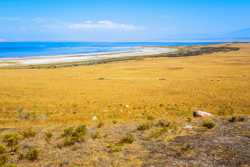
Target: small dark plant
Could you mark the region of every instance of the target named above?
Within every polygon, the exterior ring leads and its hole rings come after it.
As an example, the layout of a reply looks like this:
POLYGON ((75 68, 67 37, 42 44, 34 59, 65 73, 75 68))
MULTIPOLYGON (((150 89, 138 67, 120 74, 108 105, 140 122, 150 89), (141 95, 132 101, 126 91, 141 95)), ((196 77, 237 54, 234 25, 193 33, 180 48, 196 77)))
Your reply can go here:
POLYGON ((6 149, 4 145, 0 144, 0 155, 6 153, 6 149))
POLYGON ((3 138, 3 142, 6 143, 7 146, 10 147, 12 152, 15 152, 17 150, 20 138, 20 136, 18 134, 14 133, 12 134, 6 134, 3 138))
POLYGON ((2 154, 4 155, 0 155, 0 165, 1 167, 6 165, 6 164, 8 160, 8 158, 6 154, 2 154))
POLYGON ((97 128, 100 128, 104 126, 104 123, 103 122, 99 122, 97 125, 97 128))
POLYGON ((26 158, 31 161, 34 161, 38 159, 39 154, 39 150, 35 147, 30 147, 25 156, 25 158, 26 158))
POLYGON ((231 119, 230 117, 228 121, 231 122, 242 122, 246 119, 244 117, 240 116, 232 116, 231 119))
POLYGON ((134 137, 130 134, 128 134, 128 135, 120 140, 118 144, 122 145, 125 144, 132 144, 134 141, 134 137))
POLYGON ((170 122, 169 122, 165 120, 159 120, 156 124, 156 126, 161 127, 169 127, 170 126, 170 122))
POLYGON ((148 123, 143 123, 139 125, 138 124, 137 130, 142 131, 144 131, 150 129, 150 124, 148 123))
POLYGON ((24 137, 22 138, 31 138, 36 136, 36 132, 32 129, 31 128, 22 132, 21 131, 21 135, 24 137))
POLYGON ((209 120, 205 120, 204 122, 203 120, 202 126, 207 128, 210 129, 214 128, 215 127, 215 123, 213 121, 209 120))
POLYGON ((75 128, 72 127, 65 129, 63 135, 62 133, 62 137, 64 137, 64 140, 63 145, 66 146, 72 145, 76 143, 76 142, 80 142, 84 140, 83 137, 85 136, 86 132, 86 127, 85 125, 81 125, 75 128))
POLYGON ((48 141, 48 144, 51 140, 53 136, 54 135, 50 132, 45 132, 45 139, 47 143, 48 141))

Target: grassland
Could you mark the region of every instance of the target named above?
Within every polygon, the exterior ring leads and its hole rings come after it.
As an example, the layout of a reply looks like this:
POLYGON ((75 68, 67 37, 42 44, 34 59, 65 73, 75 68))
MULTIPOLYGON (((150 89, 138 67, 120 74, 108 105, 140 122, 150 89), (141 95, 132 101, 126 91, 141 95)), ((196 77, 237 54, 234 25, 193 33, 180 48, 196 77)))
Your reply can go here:
MULTIPOLYGON (((10 131, 18 131, 32 127, 39 131, 38 137, 32 142, 46 150, 53 150, 54 146, 47 146, 44 136, 45 131, 51 132, 58 137, 66 127, 83 124, 88 126, 90 131, 89 138, 106 138, 97 142, 91 142, 86 145, 81 145, 83 150, 77 152, 73 151, 77 145, 72 148, 57 149, 49 153, 50 157, 43 152, 41 159, 36 161, 20 160, 12 159, 11 162, 18 162, 23 166, 34 166, 45 165, 43 159, 55 166, 60 166, 61 162, 65 166, 70 166, 71 162, 78 162, 84 166, 101 166, 109 161, 109 166, 141 166, 143 161, 134 154, 139 151, 141 156, 146 154, 138 141, 142 134, 136 131, 135 137, 127 136, 131 129, 135 129, 139 124, 145 123, 150 125, 139 125, 142 129, 146 128, 144 138, 157 138, 167 134, 161 141, 167 141, 173 136, 186 134, 180 129, 192 116, 192 110, 199 109, 207 111, 217 116, 250 115, 250 44, 233 44, 232 46, 239 47, 240 51, 220 52, 192 57, 173 57, 145 58, 141 60, 133 60, 88 66, 48 69, 0 69, 0 118, 1 136, 10 131), (160 119, 166 120, 171 122, 170 130, 153 124, 160 119), (87 154, 83 162, 79 159, 83 154, 87 154), (123 145, 126 145, 125 153, 120 151, 123 145), (67 156, 72 159, 69 162, 63 159, 67 156), (124 158, 126 151, 131 157, 124 158), (112 159, 113 154, 120 157, 112 159), (112 135, 111 139, 104 134, 112 135), (147 127, 153 127, 149 132, 147 127), (104 145, 108 150, 103 149, 104 145), (98 130, 103 126, 103 130, 98 130)), ((66 139, 68 143, 80 142, 80 138, 76 139, 73 133, 66 139)), ((60 142, 53 139, 52 144, 61 146, 60 142)), ((37 152, 33 149, 31 157, 37 152)))

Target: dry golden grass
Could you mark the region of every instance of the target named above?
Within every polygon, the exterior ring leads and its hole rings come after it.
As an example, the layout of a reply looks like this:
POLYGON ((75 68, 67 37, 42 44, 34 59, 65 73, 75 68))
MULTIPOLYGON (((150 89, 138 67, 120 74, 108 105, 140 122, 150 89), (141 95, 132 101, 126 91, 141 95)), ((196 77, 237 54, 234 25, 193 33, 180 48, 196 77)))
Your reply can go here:
POLYGON ((220 115, 245 114, 250 114, 250 44, 233 44, 240 47, 240 51, 224 53, 217 53, 206 55, 192 57, 172 58, 149 58, 142 60, 134 60, 96 65, 65 68, 49 69, 0 69, 0 127, 14 127, 47 126, 57 124, 90 123, 94 116, 106 124, 113 121, 124 122, 139 120, 149 117, 162 118, 166 118, 171 120, 180 121, 190 117, 193 109, 198 108, 220 115))
MULTIPOLYGON (((237 155, 239 163, 246 164, 250 161, 246 158, 248 147, 244 136, 249 136, 247 129, 249 122, 247 117, 230 117, 229 121, 225 119, 220 121, 215 117, 210 120, 195 118, 191 118, 193 109, 199 108, 217 115, 250 115, 250 44, 234 45, 242 49, 238 52, 218 53, 193 57, 171 58, 149 58, 142 60, 135 60, 88 66, 50 69, 0 69, 0 160, 3 165, 10 164, 15 164, 21 167, 56 166, 84 166, 88 167, 117 166, 126 167, 153 166, 161 164, 182 164, 183 156, 186 164, 186 157, 192 157, 197 161, 188 162, 195 165, 200 159, 204 163, 205 158, 196 158, 200 148, 197 144, 205 141, 210 144, 216 136, 220 139, 206 147, 204 153, 211 155, 208 148, 217 148, 218 141, 225 142, 221 138, 228 135, 225 139, 237 143, 229 146, 239 146, 240 152, 235 147, 233 155, 237 155), (196 134, 196 128, 202 138, 196 138, 189 134, 196 134), (204 127, 211 127, 211 121, 215 121, 211 130, 204 127), (193 142, 199 147, 194 148, 189 144, 193 142), (191 126, 192 130, 183 128, 187 125, 191 126), (175 141, 177 135, 180 141, 175 141), (179 155, 176 161, 175 155, 179 155), (237 140, 232 138, 232 134, 237 140)), ((220 157, 229 156, 228 151, 222 151, 228 154, 218 153, 220 157)), ((214 162, 208 155, 205 159, 210 163, 214 162)), ((229 160, 236 160, 230 156, 229 160)))

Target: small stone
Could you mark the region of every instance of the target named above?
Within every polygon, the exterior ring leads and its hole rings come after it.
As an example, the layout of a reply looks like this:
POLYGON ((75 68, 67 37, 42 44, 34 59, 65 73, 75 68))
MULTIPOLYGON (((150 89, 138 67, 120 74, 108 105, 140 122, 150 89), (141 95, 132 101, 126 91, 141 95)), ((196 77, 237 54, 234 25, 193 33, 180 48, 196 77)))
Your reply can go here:
POLYGON ((184 129, 192 129, 192 125, 186 125, 185 124, 184 129))
POLYGON ((92 121, 95 121, 99 119, 95 116, 93 116, 92 119, 92 121))
POLYGON ((207 112, 198 110, 199 111, 194 111, 193 114, 194 117, 207 117, 212 116, 212 114, 207 112))

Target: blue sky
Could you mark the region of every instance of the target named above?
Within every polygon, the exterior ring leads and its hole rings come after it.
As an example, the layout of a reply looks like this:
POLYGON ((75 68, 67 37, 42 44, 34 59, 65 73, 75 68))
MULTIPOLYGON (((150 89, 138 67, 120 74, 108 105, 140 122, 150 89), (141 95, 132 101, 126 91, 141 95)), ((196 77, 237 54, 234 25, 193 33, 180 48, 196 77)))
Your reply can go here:
POLYGON ((147 41, 192 40, 204 40, 222 36, 229 33, 250 27, 250 0, 0 0, 0 41, 147 41))

